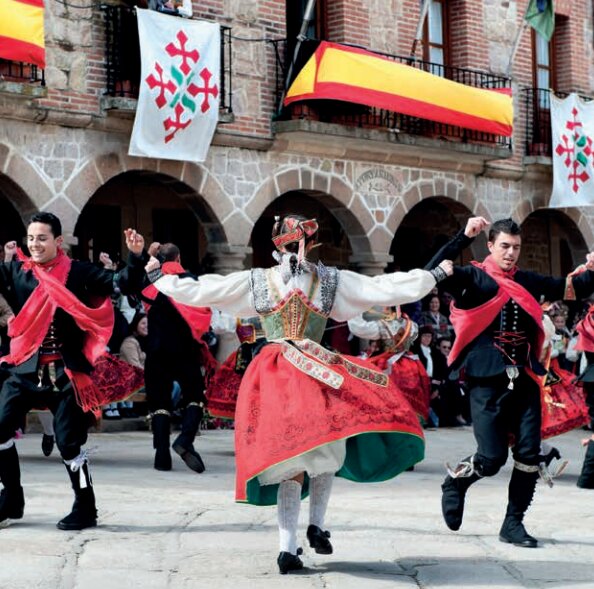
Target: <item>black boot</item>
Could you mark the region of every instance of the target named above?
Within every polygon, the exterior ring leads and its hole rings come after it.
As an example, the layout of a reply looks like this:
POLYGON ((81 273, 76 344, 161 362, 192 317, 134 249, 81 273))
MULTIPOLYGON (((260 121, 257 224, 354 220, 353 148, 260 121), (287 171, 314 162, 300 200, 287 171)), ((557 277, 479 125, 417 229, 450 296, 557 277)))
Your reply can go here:
POLYGON ((155 450, 154 469, 161 471, 170 471, 172 468, 172 462, 170 450, 170 414, 167 412, 153 414, 152 419, 153 442, 153 446, 155 450))
POLYGON ((182 459, 189 468, 198 473, 204 472, 205 466, 199 454, 194 448, 193 443, 198 431, 199 425, 203 415, 203 408, 196 404, 192 403, 185 408, 182 420, 181 428, 181 432, 173 443, 172 448, 182 459))
POLYGON ((73 472, 71 466, 65 463, 66 468, 70 478, 74 492, 75 498, 71 512, 65 517, 57 523, 57 528, 63 530, 80 530, 91 527, 97 526, 97 513, 94 493, 88 463, 86 459, 80 468, 73 472))
POLYGON ((508 504, 505 518, 499 534, 500 541, 513 544, 520 547, 534 548, 538 545, 537 539, 528 534, 523 524, 523 518, 532 500, 534 493, 538 476, 538 472, 526 472, 514 467, 509 485, 508 504))
POLYGON ((21 519, 23 516, 25 504, 23 490, 20 481, 20 469, 18 455, 14 443, 10 448, 0 451, 0 481, 4 487, 0 494, 0 523, 9 519, 21 519))
POLYGON ((306 534, 308 540, 311 548, 313 548, 317 554, 333 554, 333 547, 329 539, 331 535, 329 531, 325 531, 314 525, 309 525, 306 534))
POLYGON ((303 567, 303 563, 299 557, 300 554, 302 554, 302 549, 298 547, 296 556, 288 552, 280 552, 278 557, 277 562, 279 569, 280 574, 286 574, 291 571, 297 570, 301 570, 303 567))
POLYGON ((53 435, 48 435, 44 433, 42 437, 42 441, 41 446, 44 456, 48 457, 51 455, 54 448, 55 440, 53 435))
POLYGON ((590 440, 588 443, 586 454, 580 475, 576 484, 578 487, 586 489, 594 489, 594 440, 590 440))
POLYGON ((445 479, 442 485, 442 512, 444 520, 449 529, 456 531, 460 528, 462 523, 464 510, 466 492, 471 485, 481 478, 474 470, 473 457, 468 457, 461 462, 456 469, 458 472, 466 470, 470 471, 466 475, 462 474, 455 478, 449 475, 445 479))

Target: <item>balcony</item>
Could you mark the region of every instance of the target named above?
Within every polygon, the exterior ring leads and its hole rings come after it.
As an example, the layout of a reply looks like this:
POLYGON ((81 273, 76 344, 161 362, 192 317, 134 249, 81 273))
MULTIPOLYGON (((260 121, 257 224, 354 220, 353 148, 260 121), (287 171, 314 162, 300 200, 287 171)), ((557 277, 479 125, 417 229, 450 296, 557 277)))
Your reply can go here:
MULTIPOLYGON (((117 110, 125 116, 135 112, 139 90, 141 66, 137 19, 134 9, 125 6, 101 5, 104 17, 105 35, 105 63, 107 78, 106 90, 103 101, 103 107, 107 110, 117 110)), ((232 102, 232 62, 231 27, 221 26, 221 56, 219 122, 229 122, 233 119, 232 102)))
POLYGON ((35 65, 31 64, 0 59, 0 92, 8 94, 25 96, 30 97, 40 97, 46 95, 44 70, 35 65))
MULTIPOLYGON (((550 100, 551 91, 547 89, 529 88, 522 89, 526 113, 526 133, 525 156, 531 159, 526 163, 550 163, 539 161, 540 158, 552 158, 552 142, 550 100)), ((566 97, 569 93, 555 91, 555 95, 562 98, 566 97)), ((591 101, 592 97, 580 95, 583 100, 591 101)))
MULTIPOLYGON (((373 107, 340 101, 324 100, 308 100, 282 107, 280 103, 283 96, 290 58, 287 53, 285 40, 275 42, 276 64, 276 113, 274 127, 275 133, 290 141, 288 134, 298 134, 297 142, 303 143, 306 134, 333 135, 336 144, 351 145, 360 140, 364 151, 375 148, 386 154, 398 153, 413 156, 416 151, 419 157, 455 161, 460 160, 460 154, 467 154, 466 160, 484 162, 489 160, 509 158, 512 154, 512 142, 510 138, 439 123, 373 107), (375 142, 384 142, 384 147, 379 147, 375 142)), ((447 66, 401 56, 375 52, 394 61, 426 71, 466 85, 485 89, 510 88, 510 79, 468 69, 447 66)), ((313 53, 318 43, 310 42, 302 46, 308 56, 313 53)), ((294 78, 307 59, 300 59, 300 65, 293 73, 294 78)), ((330 140, 327 136, 326 143, 329 147, 330 140)))

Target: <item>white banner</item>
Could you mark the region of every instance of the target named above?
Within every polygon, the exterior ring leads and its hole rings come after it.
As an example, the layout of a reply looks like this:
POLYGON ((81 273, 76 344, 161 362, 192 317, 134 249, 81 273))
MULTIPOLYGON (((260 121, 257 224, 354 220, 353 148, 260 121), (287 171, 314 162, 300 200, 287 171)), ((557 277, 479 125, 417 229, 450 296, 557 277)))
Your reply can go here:
POLYGON ((188 20, 150 10, 137 8, 137 13, 141 53, 141 75, 139 96, 136 115, 129 148, 129 155, 199 162, 205 160, 218 121, 220 77, 220 27, 216 23, 188 20))
POLYGON ((588 102, 584 101, 576 94, 571 94, 565 99, 556 98, 551 92, 551 110, 553 177, 553 188, 549 206, 552 208, 559 207, 594 206, 594 101, 588 102))

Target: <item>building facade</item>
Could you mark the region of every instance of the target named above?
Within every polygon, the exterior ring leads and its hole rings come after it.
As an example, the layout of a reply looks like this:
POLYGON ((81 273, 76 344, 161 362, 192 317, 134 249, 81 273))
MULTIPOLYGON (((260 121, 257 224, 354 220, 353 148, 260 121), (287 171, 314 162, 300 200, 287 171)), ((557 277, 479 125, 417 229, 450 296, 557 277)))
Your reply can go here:
MULTIPOLYGON (((321 39, 365 47, 447 78, 483 88, 512 87, 515 113, 513 137, 509 140, 351 104, 332 101, 278 107, 306 0, 194 0, 194 17, 218 22, 223 30, 220 121, 207 160, 202 164, 127 156, 139 82, 138 41, 132 2, 78 0, 46 1, 46 71, 0 60, 0 243, 23 236, 27 217, 37 209, 58 213, 77 256, 96 259, 102 250, 119 257, 124 227, 136 227, 150 240, 177 242, 189 267, 225 273, 252 264, 270 266, 272 246, 269 237, 274 215, 292 211, 317 217, 323 226, 321 255, 326 262, 372 274, 418 266, 473 213, 494 219, 512 215, 524 228, 523 262, 540 271, 561 274, 570 271, 594 245, 594 213, 587 208, 547 209, 552 184, 549 91, 594 95, 594 52, 592 2, 556 0, 556 33, 549 43, 529 29, 524 30, 509 80, 506 76, 508 60, 529 0, 433 0, 414 61, 411 54, 421 4, 419 0, 317 0, 315 15, 296 59, 301 66, 321 39)), ((484 239, 468 255, 484 253, 484 239)))

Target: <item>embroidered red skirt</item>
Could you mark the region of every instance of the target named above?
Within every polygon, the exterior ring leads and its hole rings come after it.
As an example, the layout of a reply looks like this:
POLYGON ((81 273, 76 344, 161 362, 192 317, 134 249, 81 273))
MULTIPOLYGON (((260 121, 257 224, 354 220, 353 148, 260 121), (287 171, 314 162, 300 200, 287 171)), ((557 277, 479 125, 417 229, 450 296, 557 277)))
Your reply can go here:
POLYGON ((560 377, 560 382, 546 387, 541 387, 542 404, 542 415, 541 436, 545 439, 562 434, 589 423, 588 412, 582 387, 573 383, 575 375, 559 367, 557 359, 552 359, 550 366, 554 373, 560 377))
MULTIPOLYGON (((235 428, 236 464, 236 500, 259 505, 275 505, 278 485, 259 485, 258 475, 275 466, 329 443, 346 439, 346 459, 336 475, 358 482, 376 482, 388 480, 424 458, 424 438, 417 416, 404 396, 390 380, 375 371, 375 367, 358 358, 330 353, 312 342, 296 352, 289 344, 269 344, 264 347, 249 366, 242 380, 237 403, 235 428)), ((302 495, 309 493, 307 476, 302 495)))
POLYGON ((242 375, 236 372, 235 368, 237 359, 237 351, 234 351, 227 359, 217 370, 210 380, 206 392, 209 413, 215 417, 234 419, 238 393, 242 378, 242 375))
MULTIPOLYGON (((429 412, 431 387, 429 378, 425 369, 420 360, 414 358, 404 353, 396 362, 392 364, 392 369, 389 376, 396 386, 403 394, 410 404, 413 409, 422 420, 427 421, 429 412)), ((394 353, 388 352, 370 358, 367 360, 377 366, 379 370, 384 371, 387 367, 387 363, 394 353)))
POLYGON ((143 370, 113 356, 109 354, 105 354, 98 359, 91 374, 91 378, 100 392, 100 405, 108 404, 112 402, 121 401, 126 399, 144 387, 144 372, 143 370))

